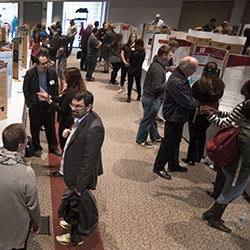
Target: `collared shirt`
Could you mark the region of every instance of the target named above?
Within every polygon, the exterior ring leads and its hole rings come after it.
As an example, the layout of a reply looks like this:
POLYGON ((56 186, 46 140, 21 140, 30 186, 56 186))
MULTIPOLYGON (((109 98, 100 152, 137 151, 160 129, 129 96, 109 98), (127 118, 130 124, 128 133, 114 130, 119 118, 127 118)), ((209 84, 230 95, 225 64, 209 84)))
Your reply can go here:
POLYGON ((37 71, 38 73, 39 82, 39 86, 46 92, 47 92, 47 71, 41 72, 37 71))
POLYGON ((69 135, 66 141, 63 151, 62 159, 61 161, 59 173, 63 175, 63 173, 64 159, 66 150, 73 135, 82 121, 87 117, 89 113, 87 113, 84 117, 77 119, 79 118, 75 118, 74 121, 74 126, 73 126, 69 135))

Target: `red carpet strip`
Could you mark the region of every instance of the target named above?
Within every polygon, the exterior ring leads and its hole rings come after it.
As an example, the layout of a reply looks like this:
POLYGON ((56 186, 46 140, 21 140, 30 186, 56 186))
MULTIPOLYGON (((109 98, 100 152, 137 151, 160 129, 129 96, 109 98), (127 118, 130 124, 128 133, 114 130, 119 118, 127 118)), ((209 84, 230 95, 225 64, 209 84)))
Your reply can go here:
MULTIPOLYGON (((57 242, 56 241, 55 237, 58 235, 64 234, 69 232, 69 230, 66 230, 60 227, 59 222, 62 219, 58 219, 57 212, 58 208, 61 203, 61 198, 65 189, 66 189, 66 186, 64 182, 63 177, 59 177, 55 178, 50 176, 51 191, 53 222, 54 230, 55 250, 75 249, 80 250, 104 250, 103 244, 101 238, 98 228, 97 228, 95 232, 88 237, 83 237, 84 244, 77 246, 65 246, 61 245, 57 242)), ((52 154, 48 154, 49 156, 50 173, 51 173, 59 169, 60 163, 61 158, 56 156, 52 154)))

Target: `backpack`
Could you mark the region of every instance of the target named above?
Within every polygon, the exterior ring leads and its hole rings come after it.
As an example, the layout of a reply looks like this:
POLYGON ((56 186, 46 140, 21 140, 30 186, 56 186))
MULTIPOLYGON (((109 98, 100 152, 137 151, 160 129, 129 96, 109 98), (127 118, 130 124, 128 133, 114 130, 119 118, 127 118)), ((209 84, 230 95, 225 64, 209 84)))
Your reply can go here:
POLYGON ((216 162, 219 166, 224 167, 238 161, 240 156, 239 149, 238 150, 237 136, 241 130, 241 128, 239 127, 234 127, 233 125, 229 125, 219 130, 212 139, 209 140, 206 147, 207 153, 207 154, 212 161, 216 162))

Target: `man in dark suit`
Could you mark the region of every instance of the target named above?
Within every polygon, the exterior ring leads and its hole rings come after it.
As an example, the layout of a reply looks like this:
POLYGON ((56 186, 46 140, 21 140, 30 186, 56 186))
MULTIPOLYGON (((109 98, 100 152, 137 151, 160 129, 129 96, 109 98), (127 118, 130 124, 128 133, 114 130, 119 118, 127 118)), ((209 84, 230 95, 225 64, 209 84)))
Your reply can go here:
MULTIPOLYGON (((104 138, 104 128, 101 119, 96 113, 92 111, 93 103, 93 96, 88 90, 79 90, 74 97, 70 105, 72 111, 72 115, 75 119, 73 128, 64 130, 63 135, 67 140, 64 149, 62 160, 64 181, 68 188, 65 190, 63 197, 67 194, 81 196, 88 189, 94 190, 97 184, 97 177, 103 173, 102 169, 101 150, 104 138)), ((69 224, 63 220, 59 224, 64 228, 71 229, 71 233, 55 237, 60 244, 67 245, 78 245, 82 243, 82 236, 78 231, 78 224, 74 225, 69 224)))
POLYGON ((24 78, 23 91, 25 99, 26 104, 29 109, 30 126, 30 130, 35 150, 35 156, 40 158, 41 154, 42 148, 40 144, 40 127, 44 124, 46 136, 49 146, 49 152, 61 157, 61 152, 57 148, 58 145, 56 136, 55 127, 55 110, 51 108, 49 104, 45 101, 38 98, 37 93, 45 91, 51 96, 58 96, 58 79, 55 70, 48 68, 48 54, 47 49, 43 48, 39 50, 37 55, 35 59, 36 61, 36 65, 33 69, 28 70, 24 78))

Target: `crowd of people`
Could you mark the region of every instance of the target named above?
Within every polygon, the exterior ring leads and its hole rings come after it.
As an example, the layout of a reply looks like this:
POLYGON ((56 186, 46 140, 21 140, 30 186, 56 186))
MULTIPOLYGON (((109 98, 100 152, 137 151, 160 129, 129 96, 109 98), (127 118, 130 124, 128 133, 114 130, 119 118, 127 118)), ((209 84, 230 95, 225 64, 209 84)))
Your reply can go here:
MULTIPOLYGON (((80 229, 91 225, 82 219, 85 215, 82 210, 76 210, 73 205, 92 212, 94 204, 89 191, 95 189, 98 175, 102 174, 101 148, 104 140, 104 128, 100 117, 92 110, 94 97, 86 88, 81 72, 86 69, 86 81, 95 82, 93 74, 97 64, 104 60, 103 73, 108 73, 112 64, 110 84, 118 86, 117 73, 121 69, 120 87, 118 93, 124 92, 125 78, 128 82, 127 93, 127 102, 131 101, 132 86, 135 79, 137 91, 137 101, 141 100, 143 108, 143 117, 139 125, 135 140, 138 146, 152 148, 154 143, 159 143, 159 149, 154 162, 152 171, 160 177, 168 180, 172 180, 171 172, 187 172, 188 168, 180 165, 179 153, 184 123, 188 122, 189 126, 190 140, 187 155, 182 161, 193 166, 204 158, 204 150, 206 139, 206 131, 212 123, 220 127, 226 126, 235 122, 242 128, 238 140, 241 156, 240 161, 225 167, 217 166, 217 176, 213 193, 207 192, 216 200, 213 206, 202 214, 202 218, 215 228, 227 232, 231 232, 221 218, 229 202, 239 197, 250 180, 249 150, 250 134, 250 80, 243 84, 241 93, 246 99, 237 105, 231 113, 218 111, 219 101, 223 96, 225 85, 218 75, 218 65, 214 62, 206 63, 200 79, 190 85, 189 77, 197 70, 198 60, 191 56, 183 57, 177 66, 173 61, 173 55, 179 44, 175 41, 160 47, 149 68, 141 91, 141 77, 142 65, 145 58, 144 40, 137 38, 135 33, 131 33, 126 43, 122 45, 122 34, 114 32, 115 26, 111 23, 104 23, 100 30, 98 21, 94 25, 90 23, 81 33, 81 54, 80 69, 73 67, 67 68, 67 57, 71 54, 74 38, 78 31, 74 21, 70 19, 70 26, 67 31, 67 35, 63 37, 60 21, 50 26, 50 36, 40 24, 36 25, 32 31, 30 44, 32 65, 24 77, 23 90, 29 116, 31 137, 34 149, 34 156, 41 157, 43 148, 40 143, 40 128, 44 126, 50 152, 61 158, 60 169, 50 175, 54 177, 63 177, 67 188, 63 195, 63 203, 60 209, 65 220, 60 221, 60 226, 72 231, 68 234, 57 236, 55 240, 64 245, 79 245, 83 243, 81 235, 85 235, 80 229), (157 126, 158 115, 161 108, 165 122, 164 135, 160 135, 157 126), (59 141, 62 152, 58 148, 55 124, 55 111, 57 114, 59 141), (166 75, 168 71, 173 72, 166 82, 166 75), (238 170, 237 179, 233 178, 238 170), (77 216, 77 221, 72 222, 77 216)), ((0 243, 6 249, 26 249, 29 229, 35 234, 40 230, 40 213, 34 172, 25 160, 24 156, 27 140, 25 129, 21 124, 13 124, 6 127, 2 134, 4 148, 0 150, 0 185, 9 191, 0 196, 8 201, 5 205, 9 216, 4 215, 3 228, 8 228, 1 235, 5 234, 4 240, 0 235, 0 243), (17 220, 9 223, 8 218, 18 206, 23 221, 17 220), (18 237, 14 237, 12 231, 13 226, 17 229, 18 237), (17 179, 16 188, 11 186, 17 179)), ((154 25, 163 25, 163 22, 157 14, 154 25)), ((206 28, 209 32, 215 28, 212 21, 206 28)))

